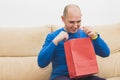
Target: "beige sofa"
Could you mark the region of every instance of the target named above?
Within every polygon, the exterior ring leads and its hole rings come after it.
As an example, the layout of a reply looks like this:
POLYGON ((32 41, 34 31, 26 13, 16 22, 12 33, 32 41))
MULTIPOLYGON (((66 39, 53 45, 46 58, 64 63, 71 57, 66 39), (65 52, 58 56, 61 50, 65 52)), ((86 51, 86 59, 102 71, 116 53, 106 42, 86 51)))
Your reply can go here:
MULTIPOLYGON (((48 26, 40 27, 12 27, 0 26, 0 80, 48 80, 50 75, 51 69, 51 65, 48 66, 44 68, 39 68, 37 64, 37 56, 40 50, 45 38, 47 34, 55 30, 57 28, 52 25, 48 26)), ((103 58, 97 56, 98 63, 99 67, 99 74, 95 74, 102 77, 106 77, 109 80, 120 80, 120 35, 120 23, 117 24, 101 26, 95 26, 94 28, 98 31, 108 44, 111 50, 111 54, 109 57, 103 58)))

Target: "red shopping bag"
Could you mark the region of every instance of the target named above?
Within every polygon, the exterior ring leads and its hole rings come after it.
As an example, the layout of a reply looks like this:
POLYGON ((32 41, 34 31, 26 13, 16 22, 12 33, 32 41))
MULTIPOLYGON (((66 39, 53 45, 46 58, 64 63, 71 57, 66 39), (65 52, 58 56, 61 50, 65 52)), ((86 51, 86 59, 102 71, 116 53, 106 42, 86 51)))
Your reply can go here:
POLYGON ((66 58, 68 69, 69 74, 70 78, 74 78, 87 76, 95 73, 98 73, 98 66, 97 64, 95 52, 90 38, 79 38, 75 39, 72 39, 65 42, 64 45, 66 58))

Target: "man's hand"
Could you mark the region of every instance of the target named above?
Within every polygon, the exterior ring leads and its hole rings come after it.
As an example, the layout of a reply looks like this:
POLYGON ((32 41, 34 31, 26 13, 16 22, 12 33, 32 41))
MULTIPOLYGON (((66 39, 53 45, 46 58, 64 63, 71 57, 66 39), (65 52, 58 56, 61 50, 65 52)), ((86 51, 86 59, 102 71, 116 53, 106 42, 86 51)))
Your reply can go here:
POLYGON ((60 41, 64 40, 67 40, 69 37, 67 32, 63 31, 61 31, 53 40, 53 41, 55 44, 56 46, 60 41))
POLYGON ((87 27, 82 27, 83 31, 92 39, 93 39, 93 40, 97 38, 98 36, 97 32, 95 32, 91 27, 85 26, 87 27))

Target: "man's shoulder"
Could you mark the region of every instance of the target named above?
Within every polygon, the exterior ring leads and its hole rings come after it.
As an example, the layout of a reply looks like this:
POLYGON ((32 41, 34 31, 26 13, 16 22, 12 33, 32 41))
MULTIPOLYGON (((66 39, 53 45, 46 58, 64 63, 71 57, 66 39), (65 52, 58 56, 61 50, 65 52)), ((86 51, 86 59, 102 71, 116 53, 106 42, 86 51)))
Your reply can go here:
POLYGON ((55 30, 48 34, 47 37, 55 38, 60 32, 64 30, 62 26, 61 28, 55 30))

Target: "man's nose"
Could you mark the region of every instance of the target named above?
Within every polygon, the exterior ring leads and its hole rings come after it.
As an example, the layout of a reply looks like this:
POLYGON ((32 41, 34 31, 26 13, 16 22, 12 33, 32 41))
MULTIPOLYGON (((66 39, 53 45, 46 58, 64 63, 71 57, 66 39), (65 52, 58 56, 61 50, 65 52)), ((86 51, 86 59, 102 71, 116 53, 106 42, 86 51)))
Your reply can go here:
POLYGON ((73 26, 75 27, 73 28, 77 28, 78 26, 78 24, 76 22, 73 26))

